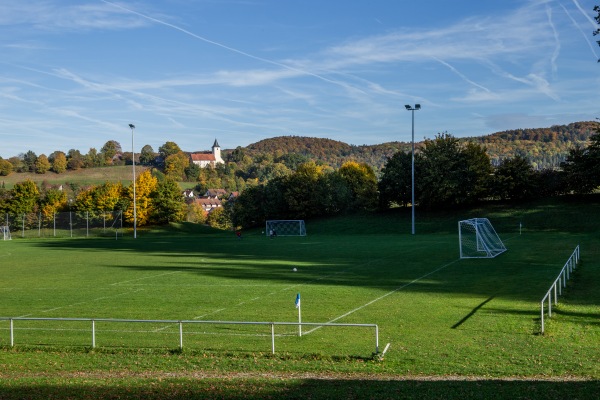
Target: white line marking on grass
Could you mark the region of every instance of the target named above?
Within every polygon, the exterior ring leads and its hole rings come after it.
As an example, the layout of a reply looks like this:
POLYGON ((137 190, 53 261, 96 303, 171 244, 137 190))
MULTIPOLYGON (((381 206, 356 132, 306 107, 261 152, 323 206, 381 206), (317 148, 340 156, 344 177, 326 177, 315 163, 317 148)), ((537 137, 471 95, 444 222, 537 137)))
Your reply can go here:
MULTIPOLYGON (((327 322, 328 323, 332 323, 341 319, 372 304, 409 286, 439 271, 461 260, 457 259, 440 267, 413 280, 373 300, 346 313, 327 322)), ((302 333, 308 334, 313 332, 321 328, 321 326, 319 326, 302 333)))
MULTIPOLYGON (((202 319, 203 318, 210 315, 215 314, 226 309, 227 308, 221 308, 205 314, 191 318, 194 320, 202 319)), ((152 331, 153 332, 158 332, 173 326, 176 326, 176 324, 170 324, 162 328, 158 328, 152 331)))
POLYGON ((121 284, 126 283, 133 282, 141 280, 157 278, 158 277, 168 275, 179 273, 181 273, 181 271, 176 271, 172 272, 169 272, 156 275, 139 278, 118 282, 117 282, 110 284, 112 286, 121 284))
MULTIPOLYGON (((94 302, 111 298, 119 297, 139 292, 145 289, 138 289, 136 290, 127 292, 115 295, 109 296, 105 296, 86 301, 79 302, 67 305, 39 311, 39 313, 46 313, 54 311, 65 308, 72 307, 83 304, 94 302)), ((34 313, 23 315, 18 318, 23 318, 28 317, 34 315, 34 313)))
POLYGON ((199 316, 192 318, 195 320, 201 319, 207 316, 215 314, 226 309, 227 308, 222 308, 199 316))

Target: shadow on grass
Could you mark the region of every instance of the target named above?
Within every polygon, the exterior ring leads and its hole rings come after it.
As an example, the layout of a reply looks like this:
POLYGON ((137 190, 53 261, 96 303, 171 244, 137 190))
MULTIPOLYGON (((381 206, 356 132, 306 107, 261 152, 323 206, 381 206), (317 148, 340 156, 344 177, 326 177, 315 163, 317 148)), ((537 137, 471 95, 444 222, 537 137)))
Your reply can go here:
POLYGON ((472 311, 451 327, 453 329, 455 329, 459 327, 470 318, 474 315, 476 314, 476 312, 493 299, 496 296, 492 296, 487 299, 475 307, 474 307, 472 311))
POLYGON ((308 379, 204 378, 193 379, 157 378, 151 379, 134 379, 109 381, 97 379, 59 383, 44 383, 43 378, 36 382, 18 383, 4 381, 0 386, 0 395, 3 400, 22 399, 147 399, 298 399, 464 399, 596 399, 600 389, 600 381, 580 381, 488 380, 434 379, 404 380, 308 379))

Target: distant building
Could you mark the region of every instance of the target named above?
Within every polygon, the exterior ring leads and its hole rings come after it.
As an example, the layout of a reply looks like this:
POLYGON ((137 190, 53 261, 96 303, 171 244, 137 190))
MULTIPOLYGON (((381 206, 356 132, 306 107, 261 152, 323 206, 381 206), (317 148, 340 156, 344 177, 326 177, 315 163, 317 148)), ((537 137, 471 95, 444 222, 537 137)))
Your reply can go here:
POLYGON ((194 198, 195 196, 193 190, 194 189, 187 189, 182 192, 182 193, 185 198, 194 198))
POLYGON ((216 138, 212 147, 212 153, 194 153, 190 154, 191 161, 202 168, 209 166, 215 167, 218 164, 224 164, 224 161, 221 156, 221 149, 216 138))
POLYGON ((227 196, 227 191, 226 191, 223 189, 208 189, 204 195, 204 197, 209 198, 223 198, 227 196))
POLYGON ((214 209, 219 207, 223 207, 221 201, 217 198, 207 198, 203 197, 194 200, 195 203, 201 206, 204 211, 208 213, 214 209))

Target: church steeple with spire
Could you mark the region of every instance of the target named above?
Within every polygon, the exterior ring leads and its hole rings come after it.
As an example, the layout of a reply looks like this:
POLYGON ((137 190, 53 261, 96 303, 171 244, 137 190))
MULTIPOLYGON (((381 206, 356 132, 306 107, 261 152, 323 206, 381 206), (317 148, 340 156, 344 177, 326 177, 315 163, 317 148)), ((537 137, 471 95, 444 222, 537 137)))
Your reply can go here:
POLYGON ((215 158, 215 163, 224 163, 224 162, 221 156, 221 149, 219 144, 216 138, 215 137, 214 145, 213 143, 212 150, 213 154, 215 158))

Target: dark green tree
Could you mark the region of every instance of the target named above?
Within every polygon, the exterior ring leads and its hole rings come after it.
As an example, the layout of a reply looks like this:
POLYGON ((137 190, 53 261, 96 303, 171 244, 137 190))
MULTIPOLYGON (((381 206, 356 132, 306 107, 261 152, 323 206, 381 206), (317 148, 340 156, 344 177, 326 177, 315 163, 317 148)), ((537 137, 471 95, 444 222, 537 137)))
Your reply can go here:
POLYGON ((122 149, 120 143, 114 140, 109 140, 103 146, 100 151, 104 159, 104 164, 112 164, 112 161, 115 155, 122 153, 122 149))
MULTIPOLYGON (((386 163, 382 171, 382 175, 378 184, 379 192, 379 203, 381 208, 388 208, 395 204, 402 206, 407 206, 411 201, 411 190, 412 180, 411 176, 412 160, 412 154, 400 151, 394 154, 386 163)), ((415 156, 417 158, 421 156, 417 153, 415 156)), ((417 166, 421 164, 415 160, 417 166)))
POLYGON ((85 163, 84 164, 84 159, 79 150, 74 149, 70 149, 67 154, 67 165, 68 169, 73 170, 77 170, 83 167, 85 163))
POLYGON ((139 160, 140 164, 145 165, 153 165, 154 161, 156 157, 156 154, 153 149, 150 145, 147 145, 143 146, 139 155, 139 160))
POLYGON ((162 158, 165 159, 169 156, 172 155, 176 154, 182 151, 178 145, 175 142, 169 141, 159 147, 159 153, 162 158))
POLYGON ((153 220, 160 224, 165 224, 171 222, 179 222, 184 220, 186 210, 184 198, 181 193, 182 192, 177 182, 168 178, 159 182, 155 192, 152 197, 152 200, 154 205, 153 220))
POLYGON ((448 207, 473 203, 485 194, 490 171, 489 158, 482 147, 472 144, 461 145, 458 139, 447 133, 437 134, 434 140, 426 140, 419 159, 419 173, 416 179, 417 205, 431 208, 448 207))
POLYGON ((585 148, 581 147, 576 147, 571 150, 566 160, 561 165, 565 173, 565 177, 568 187, 572 192, 580 194, 590 193, 600 186, 600 133, 590 136, 590 142, 589 146, 585 148))
POLYGON ((232 222, 234 226, 241 226, 247 228, 264 224, 266 217, 265 206, 267 199, 267 193, 265 185, 256 185, 258 186, 247 187, 238 197, 235 201, 232 208, 232 222))
POLYGON ((533 168, 529 162, 525 157, 518 155, 512 158, 502 160, 499 166, 495 170, 492 188, 492 193, 498 198, 504 200, 521 200, 533 197, 535 192, 534 182, 534 172, 533 168))
POLYGON ((23 172, 35 172, 35 165, 37 160, 37 156, 33 151, 29 150, 22 156, 23 166, 23 172))

